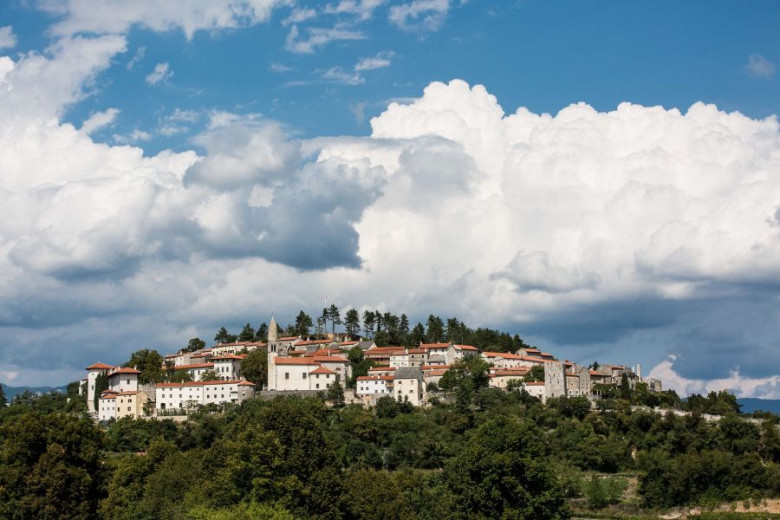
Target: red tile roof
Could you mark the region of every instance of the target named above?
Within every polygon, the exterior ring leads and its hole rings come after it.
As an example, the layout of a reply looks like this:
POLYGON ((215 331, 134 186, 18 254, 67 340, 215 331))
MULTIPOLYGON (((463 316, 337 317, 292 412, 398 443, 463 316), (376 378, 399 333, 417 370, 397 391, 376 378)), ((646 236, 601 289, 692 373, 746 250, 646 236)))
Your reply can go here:
POLYGON ((226 355, 222 355, 211 357, 212 361, 219 360, 242 360, 246 357, 245 355, 227 354, 226 355))
POLYGON ((524 383, 524 385, 529 386, 542 386, 546 383, 543 381, 539 381, 535 382, 528 382, 524 383))
POLYGON ((327 339, 323 339, 319 340, 309 340, 301 341, 296 344, 297 347, 301 346, 312 345, 324 344, 328 344, 333 342, 333 340, 327 339))
POLYGON ((349 360, 343 357, 335 356, 322 356, 320 357, 314 357, 315 361, 319 363, 335 363, 350 364, 349 360))
POLYGON ((388 381, 393 381, 395 376, 391 376, 387 375, 389 376, 360 376, 356 379, 359 381, 379 380, 388 381))
POLYGON ((172 370, 185 370, 197 368, 209 368, 209 367, 213 368, 214 363, 197 363, 199 364, 177 365, 170 368, 172 370))
POLYGON ((330 356, 334 354, 341 355, 342 351, 339 349, 332 349, 326 348, 324 349, 320 349, 316 351, 307 353, 304 356, 311 357, 330 356))
POLYGON ((296 357, 276 357, 273 362, 278 365, 318 365, 320 360, 315 360, 314 358, 296 357))
POLYGON ((240 385, 246 381, 240 380, 230 380, 228 381, 216 381, 194 382, 172 383, 160 383, 156 384, 156 388, 169 388, 197 386, 204 386, 223 385, 236 384, 240 385))
POLYGON ((128 367, 123 367, 109 373, 107 377, 111 377, 115 375, 128 374, 139 374, 142 372, 134 368, 128 367))
POLYGON ((112 369, 116 367, 109 365, 99 362, 97 362, 90 366, 86 367, 85 371, 86 370, 101 370, 112 369))
POLYGON ((435 349, 446 348, 451 344, 449 343, 438 343, 424 344, 424 343, 420 345, 421 350, 422 349, 435 349))
POLYGON ((320 365, 315 369, 308 373, 313 374, 336 374, 336 372, 320 365))
POLYGON ((486 357, 491 358, 500 357, 504 359, 512 359, 519 360, 523 358, 516 354, 501 352, 486 352, 481 353, 486 357))
POLYGON ((456 350, 457 349, 471 351, 478 351, 479 349, 473 346, 469 345, 455 345, 456 350))

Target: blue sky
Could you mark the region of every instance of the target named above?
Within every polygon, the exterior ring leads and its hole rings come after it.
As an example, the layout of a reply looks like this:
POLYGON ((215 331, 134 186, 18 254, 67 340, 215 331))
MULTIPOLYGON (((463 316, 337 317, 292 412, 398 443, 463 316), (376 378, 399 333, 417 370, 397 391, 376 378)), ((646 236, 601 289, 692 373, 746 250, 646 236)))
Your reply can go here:
POLYGON ((572 360, 641 363, 686 392, 729 387, 743 395, 780 397, 777 279, 780 174, 777 123, 780 7, 774 2, 497 2, 445 0, 226 0, 163 4, 106 0, 8 1, 0 5, 0 87, 0 192, 11 216, 0 229, 4 295, 0 295, 0 376, 6 383, 59 383, 75 378, 92 361, 117 362, 144 345, 171 352, 195 335, 209 339, 218 326, 266 321, 271 312, 289 322, 300 308, 316 314, 326 292, 342 307, 382 308, 423 320, 430 313, 459 316, 469 324, 505 328, 572 360))

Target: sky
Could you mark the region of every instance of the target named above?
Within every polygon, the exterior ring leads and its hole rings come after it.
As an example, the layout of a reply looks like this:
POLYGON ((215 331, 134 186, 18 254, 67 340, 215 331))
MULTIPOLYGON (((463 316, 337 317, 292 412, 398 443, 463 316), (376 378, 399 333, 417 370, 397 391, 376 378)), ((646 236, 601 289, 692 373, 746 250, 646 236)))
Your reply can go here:
POLYGON ((300 309, 316 316, 325 305, 406 313, 414 324, 432 314, 520 334, 526 341, 571 361, 637 365, 682 394, 728 389, 743 397, 780 398, 780 129, 779 125, 780 5, 773 1, 493 2, 474 0, 192 0, 177 2, 105 0, 6 0, 0 3, 0 294, 0 380, 9 385, 57 385, 81 378, 92 362, 120 363, 141 347, 172 353, 196 336, 210 341, 221 325, 237 333, 245 323, 292 322, 300 309))

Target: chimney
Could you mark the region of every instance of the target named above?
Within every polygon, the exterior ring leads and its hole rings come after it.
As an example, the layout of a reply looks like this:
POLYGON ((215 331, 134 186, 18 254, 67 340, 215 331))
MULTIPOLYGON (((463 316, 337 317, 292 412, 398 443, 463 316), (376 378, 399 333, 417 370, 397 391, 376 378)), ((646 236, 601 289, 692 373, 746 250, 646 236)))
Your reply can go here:
POLYGON ((638 363, 636 367, 636 372, 637 376, 640 381, 642 380, 641 367, 640 363, 639 365, 638 363))

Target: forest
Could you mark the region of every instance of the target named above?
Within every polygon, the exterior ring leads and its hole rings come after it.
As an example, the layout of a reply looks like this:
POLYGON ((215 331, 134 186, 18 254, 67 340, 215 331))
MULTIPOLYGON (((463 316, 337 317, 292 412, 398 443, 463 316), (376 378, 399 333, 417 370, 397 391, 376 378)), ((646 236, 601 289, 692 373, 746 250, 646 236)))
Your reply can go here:
POLYGON ((483 386, 475 375, 463 372, 452 386, 452 397, 422 409, 384 397, 375 407, 345 406, 337 397, 256 399, 222 409, 205 408, 180 425, 169 420, 122 420, 100 427, 89 419, 75 383, 63 394, 17 396, 9 406, 0 407, 0 518, 16 519, 207 520, 316 518, 351 519, 483 519, 650 518, 673 507, 689 505, 713 506, 723 501, 753 501, 780 496, 780 435, 777 415, 741 416, 725 395, 695 396, 693 410, 682 416, 646 408, 631 408, 632 395, 601 400, 594 406, 586 398, 550 399, 545 405, 521 390, 508 392, 483 386), (702 410, 724 412, 718 421, 705 421, 702 410), (626 487, 636 487, 634 497, 626 501, 626 487))

